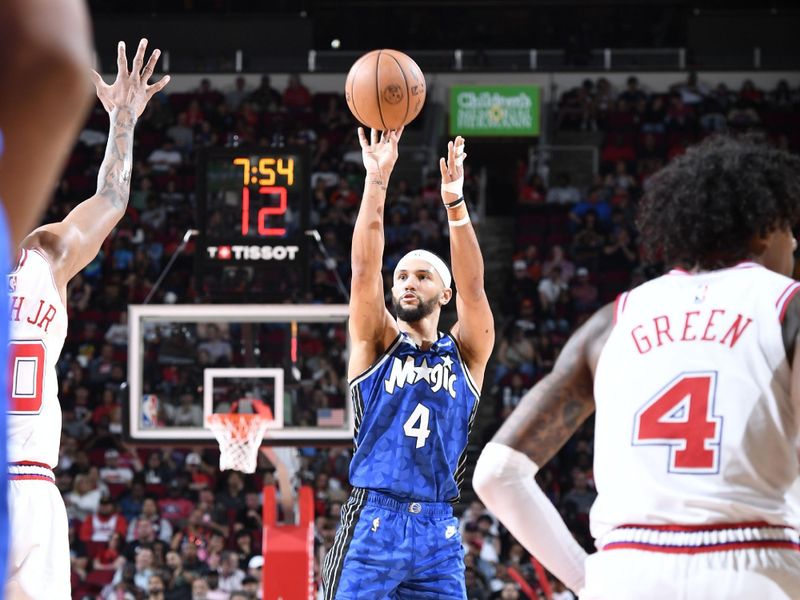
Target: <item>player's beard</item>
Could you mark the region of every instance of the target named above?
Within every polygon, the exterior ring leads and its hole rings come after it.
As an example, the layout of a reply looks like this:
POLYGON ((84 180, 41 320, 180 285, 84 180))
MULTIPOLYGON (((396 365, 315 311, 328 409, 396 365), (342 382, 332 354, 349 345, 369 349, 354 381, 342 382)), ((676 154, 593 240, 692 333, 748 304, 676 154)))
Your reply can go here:
POLYGON ((433 313, 438 303, 438 297, 435 297, 428 301, 424 301, 417 295, 418 305, 414 307, 403 307, 401 303, 402 296, 399 297, 393 297, 393 306, 398 319, 409 323, 419 321, 433 313))

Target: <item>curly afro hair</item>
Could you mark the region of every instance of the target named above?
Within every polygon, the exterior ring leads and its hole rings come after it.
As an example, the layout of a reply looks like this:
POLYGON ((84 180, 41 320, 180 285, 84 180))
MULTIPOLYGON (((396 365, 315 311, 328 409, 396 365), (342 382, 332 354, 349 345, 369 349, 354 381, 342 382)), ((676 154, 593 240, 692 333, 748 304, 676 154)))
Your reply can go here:
POLYGON ((663 260, 667 265, 708 270, 729 266, 750 257, 749 244, 753 238, 776 230, 795 226, 800 218, 800 157, 748 140, 738 140, 725 136, 714 136, 691 148, 653 176, 647 183, 637 219, 646 258, 663 260))

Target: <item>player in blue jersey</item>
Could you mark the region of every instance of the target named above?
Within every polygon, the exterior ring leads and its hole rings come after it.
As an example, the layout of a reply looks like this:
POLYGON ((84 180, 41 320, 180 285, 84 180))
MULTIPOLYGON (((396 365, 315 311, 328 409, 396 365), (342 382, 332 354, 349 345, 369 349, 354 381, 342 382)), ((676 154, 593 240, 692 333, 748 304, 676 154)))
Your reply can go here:
POLYGON ((465 599, 463 550, 451 504, 459 498, 469 432, 476 413, 485 367, 494 343, 493 318, 483 286, 483 260, 462 194, 463 184, 464 139, 459 136, 448 144, 448 157, 440 161, 443 201, 449 222, 453 277, 458 286, 456 297, 458 321, 447 334, 437 330, 441 308, 454 297, 450 271, 442 259, 425 250, 413 250, 399 261, 393 276, 392 297, 396 318, 385 307, 382 271, 384 242, 383 219, 387 185, 397 157, 402 130, 371 134, 369 143, 362 129, 358 129, 366 173, 365 188, 352 240, 352 278, 349 327, 351 350, 348 373, 356 420, 355 451, 350 468, 351 496, 343 508, 341 524, 323 567, 324 599, 465 599))
MULTIPOLYGON (((91 102, 88 74, 92 52, 89 16, 84 0, 1 0, 0 5, 0 266, 4 274, 8 273, 19 243, 38 222, 77 136, 91 102)), ((6 366, 9 322, 0 317, 0 572, 4 573, 0 587, 0 600, 3 598, 8 548, 6 422, 8 375, 6 366)), ((0 297, 0 314, 8 315, 8 295, 5 291, 0 297)))

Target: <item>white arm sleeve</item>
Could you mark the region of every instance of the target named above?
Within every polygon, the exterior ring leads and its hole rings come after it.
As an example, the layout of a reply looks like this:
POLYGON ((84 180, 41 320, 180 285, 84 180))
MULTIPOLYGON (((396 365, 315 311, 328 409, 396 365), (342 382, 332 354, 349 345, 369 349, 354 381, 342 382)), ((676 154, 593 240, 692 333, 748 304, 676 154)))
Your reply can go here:
POLYGON ((539 467, 524 454, 502 444, 490 442, 484 449, 478 460, 473 476, 473 486, 475 491, 488 508, 508 529, 524 548, 574 592, 579 593, 584 586, 586 553, 573 537, 560 515, 534 479, 539 467))

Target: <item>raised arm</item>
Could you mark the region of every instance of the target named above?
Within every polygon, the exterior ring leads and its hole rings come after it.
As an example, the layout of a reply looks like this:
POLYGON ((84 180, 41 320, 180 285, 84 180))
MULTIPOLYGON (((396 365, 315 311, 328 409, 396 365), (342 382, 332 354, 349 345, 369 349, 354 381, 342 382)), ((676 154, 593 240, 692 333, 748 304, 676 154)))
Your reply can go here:
POLYGON ((118 74, 113 84, 106 85, 98 73, 91 71, 98 96, 110 117, 110 130, 105 156, 99 170, 96 194, 75 207, 62 222, 41 226, 23 241, 23 247, 42 249, 50 258, 57 284, 61 288, 96 256, 103 242, 125 213, 129 196, 132 164, 134 126, 150 98, 168 83, 169 75, 152 85, 147 83, 153 72, 161 51, 155 50, 143 69, 147 40, 142 38, 133 61, 133 69, 129 73, 124 43, 120 41, 118 49, 118 74))
POLYGON ((92 47, 89 15, 84 0, 1 0, 0 6, 0 135, 0 197, 6 210, 14 249, 39 221, 67 159, 91 103, 91 89, 88 79, 92 47))
POLYGON ((378 132, 372 129, 369 143, 361 127, 358 131, 366 173, 364 190, 353 233, 351 256, 351 268, 352 272, 349 329, 352 349, 348 370, 348 378, 353 378, 368 368, 380 353, 384 351, 398 331, 397 326, 385 305, 382 272, 384 244, 384 208, 389 178, 398 156, 398 144, 403 130, 385 132, 378 137, 378 132))
POLYGON ((445 206, 449 223, 451 259, 454 280, 456 285, 456 304, 458 319, 452 330, 473 377, 480 389, 482 385, 486 364, 493 350, 495 336, 493 316, 484 288, 484 264, 480 248, 463 196, 464 173, 463 169, 465 140, 460 136, 448 143, 448 157, 439 159, 442 178, 442 200, 445 206))
POLYGON ((530 390, 483 451, 478 461, 473 478, 473 488, 486 505, 533 556, 576 593, 583 588, 586 553, 575 541, 558 512, 537 484, 534 478, 540 467, 544 466, 594 410, 593 379, 598 357, 612 327, 613 305, 608 305, 599 311, 572 336, 563 349, 551 373, 530 390))

